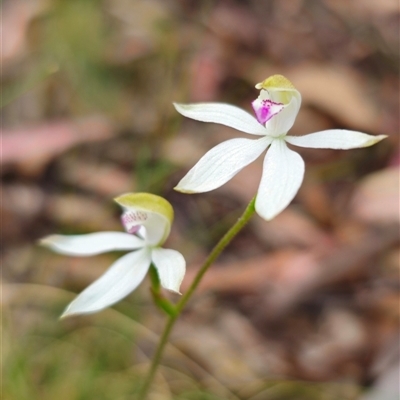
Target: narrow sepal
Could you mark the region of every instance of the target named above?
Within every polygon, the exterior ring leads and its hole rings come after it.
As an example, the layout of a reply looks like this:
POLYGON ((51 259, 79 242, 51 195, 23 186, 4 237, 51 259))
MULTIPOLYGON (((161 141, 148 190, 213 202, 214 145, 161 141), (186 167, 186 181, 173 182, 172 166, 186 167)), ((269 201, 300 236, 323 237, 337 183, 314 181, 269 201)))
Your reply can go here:
POLYGON ((265 135, 265 129, 252 115, 240 108, 228 104, 220 103, 208 103, 186 104, 182 104, 174 103, 174 106, 177 111, 184 116, 198 121, 216 123, 228 126, 243 132, 256 135, 265 135))
POLYGON ((273 141, 268 151, 264 161, 262 179, 258 190, 255 207, 258 214, 263 218, 267 220, 271 220, 289 205, 296 194, 303 180, 304 172, 304 162, 300 155, 288 148, 283 140, 279 139, 273 141))
POLYGON ((302 136, 286 136, 285 139, 288 143, 301 147, 311 148, 332 149, 344 149, 344 150, 356 148, 361 148, 371 146, 384 139, 388 136, 384 135, 379 135, 375 136, 360 132, 348 130, 333 129, 313 133, 302 136))
POLYGON ((62 254, 74 256, 91 256, 114 250, 131 250, 143 247, 145 243, 142 239, 124 232, 100 232, 96 233, 93 233, 81 235, 51 235, 44 238, 39 241, 39 244, 50 248, 54 251, 62 254))
POLYGON ((125 297, 135 289, 143 280, 149 268, 151 260, 150 251, 146 248, 129 253, 115 261, 107 271, 98 279, 88 287, 73 300, 62 315, 62 318, 72 315, 97 312, 116 303, 125 297))
POLYGON ((245 167, 259 157, 263 151, 267 148, 272 139, 268 137, 255 140, 251 139, 237 138, 223 142, 213 148, 204 155, 198 162, 182 179, 175 188, 175 190, 186 193, 197 193, 210 191, 223 185, 245 167))
POLYGON ((184 258, 181 253, 175 250, 170 249, 154 248, 152 251, 152 260, 157 270, 161 285, 168 290, 173 291, 180 294, 180 286, 185 274, 186 268, 186 263, 184 258))

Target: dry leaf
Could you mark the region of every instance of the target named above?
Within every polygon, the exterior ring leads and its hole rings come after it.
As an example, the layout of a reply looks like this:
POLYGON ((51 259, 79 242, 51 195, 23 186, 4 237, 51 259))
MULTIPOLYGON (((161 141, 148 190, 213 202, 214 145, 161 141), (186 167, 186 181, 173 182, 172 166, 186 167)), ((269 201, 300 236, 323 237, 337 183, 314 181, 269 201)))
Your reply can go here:
POLYGON ((400 194, 399 190, 400 184, 400 171, 399 167, 391 167, 371 174, 364 178, 359 184, 353 196, 351 204, 351 214, 363 221, 373 223, 400 223, 400 194))
POLYGON ((78 194, 52 195, 48 200, 45 211, 47 215, 51 220, 69 227, 73 227, 74 231, 84 231, 88 232, 105 231, 109 230, 114 231, 123 231, 122 226, 114 216, 110 209, 106 207, 103 203, 78 194))
POLYGON ((381 133, 379 129, 379 116, 376 104, 371 99, 365 87, 365 84, 356 71, 346 67, 310 64, 306 64, 301 67, 297 67, 293 69, 286 74, 302 95, 304 103, 307 103, 324 111, 337 120, 342 122, 343 125, 352 129, 373 133, 381 133))
POLYGON ((90 190, 107 198, 111 198, 131 190, 136 186, 134 175, 125 171, 114 164, 103 162, 89 162, 84 160, 76 159, 76 157, 72 157, 67 160, 62 160, 60 167, 61 172, 60 179, 69 184, 86 190, 90 190))
POLYGON ((27 33, 29 25, 33 18, 42 13, 47 8, 48 4, 48 0, 31 0, 27 1, 19 0, 6 0, 2 2, 2 14, 0 27, 1 47, 0 58, 2 65, 2 69, 6 68, 10 65, 17 59, 23 55, 27 45, 27 33))
POLYGON ((330 243, 329 236, 319 229, 311 219, 304 214, 300 212, 294 206, 288 208, 271 221, 266 222, 260 218, 255 218, 252 222, 254 229, 254 233, 261 241, 270 246, 276 247, 283 246, 313 247, 326 248, 330 243))
POLYGON ((23 127, 15 129, 3 131, 2 142, 2 157, 1 161, 2 165, 16 165, 25 173, 29 175, 34 175, 41 171, 50 160, 74 146, 80 143, 99 141, 107 139, 113 135, 114 129, 112 124, 107 118, 100 116, 91 116, 79 120, 71 121, 62 121, 47 123, 40 126, 32 127, 23 127))

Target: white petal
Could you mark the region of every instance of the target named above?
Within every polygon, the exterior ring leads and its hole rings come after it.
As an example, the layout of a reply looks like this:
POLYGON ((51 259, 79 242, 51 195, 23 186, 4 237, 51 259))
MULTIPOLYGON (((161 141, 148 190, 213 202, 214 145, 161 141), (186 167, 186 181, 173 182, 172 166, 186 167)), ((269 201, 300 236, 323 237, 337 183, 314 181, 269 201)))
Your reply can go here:
POLYGON ((268 137, 264 137, 256 140, 251 139, 237 138, 223 142, 216 146, 206 153, 178 184, 175 188, 175 190, 186 193, 193 193, 206 192, 217 188, 223 185, 242 169, 256 159, 268 146, 272 139, 268 137))
POLYGON ((209 103, 187 104, 180 104, 174 103, 174 106, 179 113, 186 117, 199 121, 217 123, 231 127, 245 133, 260 135, 265 135, 265 128, 250 114, 242 109, 228 104, 220 103, 209 103))
POLYGON ((263 173, 256 200, 255 208, 258 214, 266 220, 270 220, 287 207, 296 194, 302 182, 304 174, 304 162, 300 155, 288 148, 283 140, 279 139, 273 141, 264 160, 263 173))
POLYGON ((265 127, 267 131, 267 135, 274 137, 280 136, 287 133, 293 125, 297 116, 300 107, 301 101, 301 97, 293 96, 290 101, 288 105, 281 111, 266 122, 265 127))
POLYGON ((120 258, 97 280, 83 291, 66 309, 62 316, 63 317, 75 314, 90 313, 99 311, 114 304, 124 298, 138 286, 142 281, 147 272, 150 265, 151 259, 150 251, 146 248, 132 252, 120 258))
POLYGON ((59 253, 74 256, 90 256, 114 250, 131 250, 140 248, 144 246, 144 241, 138 237, 122 232, 100 232, 82 235, 72 235, 68 236, 60 235, 51 235, 40 240, 39 244, 46 246, 59 253))
POLYGON ((152 260, 158 272, 161 284, 165 288, 172 291, 179 293, 180 285, 184 277, 185 272, 186 268, 186 263, 184 258, 180 252, 174 250, 158 248, 154 248, 152 252, 152 260))
POLYGON ((386 135, 381 135, 375 136, 356 131, 333 129, 318 132, 302 136, 286 136, 285 139, 287 142, 300 147, 331 149, 349 149, 367 147, 373 145, 378 142, 387 137, 386 135))

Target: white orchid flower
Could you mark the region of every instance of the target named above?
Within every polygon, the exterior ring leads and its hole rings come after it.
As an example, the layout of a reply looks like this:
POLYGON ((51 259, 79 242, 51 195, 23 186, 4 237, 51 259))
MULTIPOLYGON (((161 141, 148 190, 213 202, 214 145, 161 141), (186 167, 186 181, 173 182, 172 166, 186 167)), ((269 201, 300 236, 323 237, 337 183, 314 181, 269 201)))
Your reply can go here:
POLYGON ((287 147, 287 143, 301 147, 332 149, 350 149, 370 146, 384 139, 386 135, 373 136, 355 131, 334 129, 322 131, 302 136, 290 136, 286 134, 293 125, 301 104, 301 95, 287 79, 281 75, 275 75, 256 85, 256 89, 261 89, 260 95, 252 104, 256 118, 240 108, 231 105, 219 103, 174 104, 177 111, 184 116, 195 120, 222 124, 252 135, 261 136, 257 139, 236 138, 226 141, 209 150, 184 177, 174 189, 184 193, 197 193, 210 191, 223 185, 245 167, 256 159, 270 146, 264 160, 262 177, 257 195, 255 207, 258 214, 266 220, 270 220, 287 207, 298 191, 304 177, 304 162, 300 155, 287 147))
POLYGON ((40 244, 46 246, 59 253, 75 256, 90 256, 114 250, 127 250, 131 251, 114 262, 104 274, 87 288, 71 302, 62 315, 62 317, 74 314, 91 313, 99 311, 121 300, 134 290, 143 280, 152 262, 158 273, 161 285, 168 290, 179 293, 179 289, 185 273, 185 258, 177 251, 160 247, 168 237, 173 219, 173 208, 168 201, 158 196, 146 193, 129 193, 114 199, 123 209, 122 222, 127 232, 101 232, 74 236, 52 235, 41 240, 40 244))

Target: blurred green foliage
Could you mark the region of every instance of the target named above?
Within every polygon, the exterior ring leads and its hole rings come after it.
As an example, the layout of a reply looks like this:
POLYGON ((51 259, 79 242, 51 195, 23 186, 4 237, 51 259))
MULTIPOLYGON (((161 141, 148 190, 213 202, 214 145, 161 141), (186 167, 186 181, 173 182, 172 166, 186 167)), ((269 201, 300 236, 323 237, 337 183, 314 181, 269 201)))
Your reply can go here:
POLYGON ((37 43, 39 50, 38 56, 43 60, 49 60, 59 66, 59 75, 57 81, 67 81, 65 87, 69 89, 69 103, 77 112, 100 110, 110 111, 117 107, 121 100, 121 92, 122 82, 119 78, 105 62, 105 46, 108 42, 110 30, 102 8, 102 2, 98 0, 55 0, 50 12, 37 24, 37 43))

